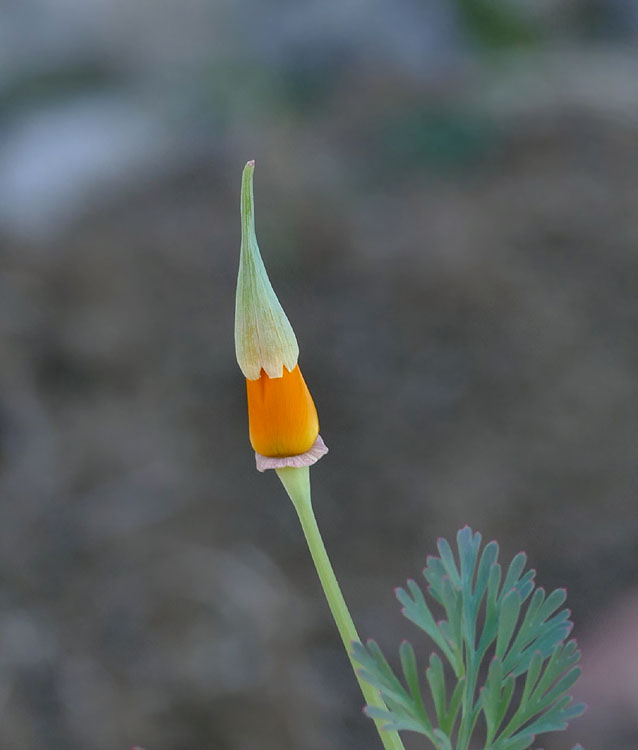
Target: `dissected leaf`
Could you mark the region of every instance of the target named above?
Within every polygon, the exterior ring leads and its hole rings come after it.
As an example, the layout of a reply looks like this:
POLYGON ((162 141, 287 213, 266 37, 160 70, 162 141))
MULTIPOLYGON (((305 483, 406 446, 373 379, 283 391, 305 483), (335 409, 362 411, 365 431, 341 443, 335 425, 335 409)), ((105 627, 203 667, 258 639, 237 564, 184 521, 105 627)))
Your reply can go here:
POLYGON ((431 728, 431 723, 423 702, 423 699, 419 682, 418 671, 415 652, 412 646, 409 642, 405 641, 401 644, 400 651, 400 657, 405 679, 408 686, 413 703, 414 709, 417 713, 419 719, 423 725, 431 728))
POLYGON ((527 750, 538 734, 559 730, 585 710, 582 704, 573 705, 567 692, 581 672, 576 665, 580 656, 574 641, 565 642, 572 628, 568 609, 560 609, 566 599, 564 588, 546 594, 542 588, 535 589, 535 570, 524 571, 526 560, 524 552, 514 556, 503 578, 497 542, 489 542, 481 551, 481 535, 466 527, 456 534, 458 560, 446 539, 437 540, 439 556, 428 557, 423 573, 428 585, 426 593, 446 615, 437 622, 421 587, 412 579, 396 591, 404 616, 428 635, 452 668, 456 681, 448 701, 444 663, 438 653, 431 653, 424 683, 434 708, 434 720, 430 719, 413 647, 405 641, 400 648, 402 680, 394 673, 375 641, 354 644, 352 656, 361 667, 359 674, 379 691, 388 709, 367 707, 367 715, 381 720, 387 729, 417 732, 427 737, 437 750, 452 750, 452 737, 457 747, 466 750, 481 712, 486 724, 485 750, 527 750), (478 683, 482 662, 494 650, 483 686, 478 683), (517 681, 521 687, 517 703, 512 704, 517 681))
POLYGON ((515 591, 511 591, 503 598, 500 610, 496 646, 496 659, 503 659, 512 638, 521 607, 520 595, 515 591))
POLYGON ((443 719, 440 723, 440 728, 449 735, 451 735, 461 704, 466 678, 461 678, 456 685, 448 706, 447 710, 443 719))
POLYGON ((445 682, 443 666, 441 660, 435 652, 430 655, 430 665, 426 672, 426 678, 428 682, 434 703, 437 721, 440 725, 444 720, 446 713, 446 703, 445 682))

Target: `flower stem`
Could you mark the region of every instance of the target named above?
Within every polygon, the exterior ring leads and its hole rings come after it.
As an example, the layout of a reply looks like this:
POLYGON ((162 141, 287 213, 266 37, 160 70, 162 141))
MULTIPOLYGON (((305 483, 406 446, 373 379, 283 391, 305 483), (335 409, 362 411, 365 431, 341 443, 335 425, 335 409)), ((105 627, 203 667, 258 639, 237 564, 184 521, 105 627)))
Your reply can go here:
MULTIPOLYGON (((292 501, 299 518, 311 555, 332 614, 367 705, 383 708, 387 708, 379 692, 358 675, 356 665, 351 656, 352 643, 360 640, 329 559, 317 524, 311 502, 309 467, 293 468, 285 467, 276 471, 292 501)), ((404 750, 403 744, 397 732, 382 730, 382 721, 375 720, 375 724, 385 750, 404 750)))

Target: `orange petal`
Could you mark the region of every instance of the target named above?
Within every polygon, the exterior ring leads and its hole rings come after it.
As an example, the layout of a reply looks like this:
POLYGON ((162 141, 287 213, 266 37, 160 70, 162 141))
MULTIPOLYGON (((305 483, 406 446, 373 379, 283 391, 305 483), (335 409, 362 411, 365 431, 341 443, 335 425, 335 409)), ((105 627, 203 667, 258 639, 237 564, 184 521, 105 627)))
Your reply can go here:
POLYGON ((283 366, 283 375, 279 378, 271 378, 262 370, 259 380, 246 380, 247 390, 250 440, 254 450, 261 455, 269 457, 286 457, 304 453, 310 449, 316 440, 319 429, 317 412, 312 398, 297 364, 291 372, 283 366))

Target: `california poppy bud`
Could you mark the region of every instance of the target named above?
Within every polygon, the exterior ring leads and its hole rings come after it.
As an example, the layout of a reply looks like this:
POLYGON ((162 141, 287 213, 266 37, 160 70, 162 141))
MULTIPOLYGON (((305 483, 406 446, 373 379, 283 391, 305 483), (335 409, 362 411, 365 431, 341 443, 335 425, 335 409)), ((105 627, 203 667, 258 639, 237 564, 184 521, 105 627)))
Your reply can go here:
POLYGON ((255 234, 253 188, 254 161, 246 163, 242 178, 241 201, 242 236, 236 300, 235 333, 236 354, 239 365, 247 380, 247 390, 250 440, 255 451, 258 469, 307 466, 314 463, 328 451, 318 433, 319 427, 315 405, 297 363, 299 350, 295 334, 271 285, 260 254, 255 234))

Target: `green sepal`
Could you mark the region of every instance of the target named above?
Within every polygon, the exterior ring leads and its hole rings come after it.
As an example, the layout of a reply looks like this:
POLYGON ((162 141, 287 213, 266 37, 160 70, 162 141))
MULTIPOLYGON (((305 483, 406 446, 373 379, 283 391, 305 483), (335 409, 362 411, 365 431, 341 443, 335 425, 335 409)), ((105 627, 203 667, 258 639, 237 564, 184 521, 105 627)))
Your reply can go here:
POLYGON ((295 368, 299 354, 298 344, 292 327, 270 283, 257 243, 254 218, 253 179, 254 161, 246 164, 242 175, 241 196, 241 242, 240 259, 236 293, 235 324, 235 344, 237 361, 245 377, 251 380, 259 379, 262 368, 270 378, 282 378, 284 366, 289 372, 295 368))

